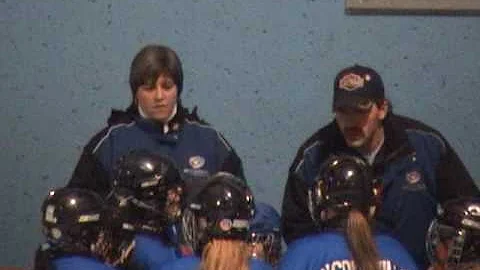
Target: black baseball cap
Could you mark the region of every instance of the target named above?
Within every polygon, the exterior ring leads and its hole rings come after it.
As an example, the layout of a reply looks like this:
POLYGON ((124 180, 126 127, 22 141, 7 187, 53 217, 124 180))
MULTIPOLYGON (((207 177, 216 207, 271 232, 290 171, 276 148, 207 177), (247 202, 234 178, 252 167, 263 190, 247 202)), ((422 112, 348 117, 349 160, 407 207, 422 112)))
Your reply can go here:
POLYGON ((337 74, 334 83, 333 109, 345 107, 364 109, 370 109, 374 102, 382 100, 385 98, 384 91, 384 84, 379 74, 373 69, 369 67, 358 65, 353 65, 342 70, 337 74))

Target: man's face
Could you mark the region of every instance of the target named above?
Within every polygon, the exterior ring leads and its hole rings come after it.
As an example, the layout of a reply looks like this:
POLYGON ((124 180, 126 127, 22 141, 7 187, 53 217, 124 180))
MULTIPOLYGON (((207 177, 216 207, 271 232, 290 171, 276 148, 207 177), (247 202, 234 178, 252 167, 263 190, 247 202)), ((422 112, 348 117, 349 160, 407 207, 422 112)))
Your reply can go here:
POLYGON ((346 143, 350 147, 355 148, 360 150, 371 151, 373 146, 373 140, 380 130, 382 126, 382 121, 385 117, 388 110, 388 105, 387 101, 383 101, 381 104, 373 103, 369 106, 364 106, 361 108, 339 107, 334 109, 335 117, 337 123, 346 143))
POLYGON ((136 94, 136 100, 144 113, 146 114, 147 118, 152 119, 159 122, 166 123, 171 115, 177 102, 177 96, 178 90, 173 80, 170 76, 160 75, 153 86, 147 85, 143 85, 138 88, 136 94))

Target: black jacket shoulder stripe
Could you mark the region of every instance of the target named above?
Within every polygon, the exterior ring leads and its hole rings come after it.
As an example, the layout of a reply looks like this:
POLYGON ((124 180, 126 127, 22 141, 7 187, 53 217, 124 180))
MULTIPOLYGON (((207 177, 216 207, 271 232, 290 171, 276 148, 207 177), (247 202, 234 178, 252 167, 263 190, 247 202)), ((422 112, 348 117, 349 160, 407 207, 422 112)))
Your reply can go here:
POLYGON ((436 133, 432 131, 432 132, 427 131, 418 129, 407 129, 406 132, 413 132, 424 135, 433 137, 434 138, 439 142, 442 147, 442 154, 444 154, 447 152, 447 148, 446 144, 444 140, 441 136, 436 133))
POLYGON ((302 157, 299 161, 297 165, 295 168, 294 172, 297 173, 301 169, 299 168, 303 165, 305 158, 306 154, 312 150, 313 148, 322 144, 322 142, 316 141, 310 145, 305 148, 302 153, 302 157))
POLYGON ((217 131, 216 130, 217 135, 222 143, 223 143, 226 148, 228 152, 231 152, 232 151, 232 147, 230 145, 222 135, 217 131))
POLYGON ((93 155, 103 143, 110 135, 112 131, 118 128, 123 127, 129 127, 136 123, 134 122, 130 122, 132 123, 125 124, 121 124, 115 125, 110 127, 106 133, 99 141, 95 147, 93 148, 92 153, 93 155))

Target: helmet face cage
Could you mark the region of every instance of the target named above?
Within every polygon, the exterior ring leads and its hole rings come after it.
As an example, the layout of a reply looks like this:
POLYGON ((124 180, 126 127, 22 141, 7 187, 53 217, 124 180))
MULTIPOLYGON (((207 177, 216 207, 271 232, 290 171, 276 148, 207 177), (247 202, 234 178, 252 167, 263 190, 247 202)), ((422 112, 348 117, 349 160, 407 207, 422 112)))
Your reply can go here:
POLYGON ((228 173, 217 173, 209 179, 208 183, 189 206, 189 210, 185 211, 183 219, 185 239, 192 241, 192 248, 197 252, 201 250, 205 244, 213 238, 232 239, 247 240, 249 225, 249 221, 253 218, 255 207, 252 194, 249 188, 243 181, 228 173))
POLYGON ((270 264, 274 266, 278 264, 281 256, 282 246, 282 238, 280 232, 264 233, 254 233, 252 232, 249 237, 248 242, 252 245, 262 245, 265 255, 265 260, 270 264))
POLYGON ((308 191, 309 207, 312 218, 319 227, 323 227, 329 223, 336 224, 335 222, 345 217, 351 209, 356 209, 369 216, 371 208, 375 205, 375 196, 379 193, 376 188, 369 166, 361 159, 353 156, 343 155, 332 155, 323 164, 314 183, 308 191), (334 218, 329 214, 331 210, 336 213, 334 218))
POLYGON ((114 266, 119 267, 126 266, 126 264, 135 244, 133 231, 125 230, 118 226, 118 224, 114 224, 113 226, 107 226, 107 228, 101 235, 100 241, 98 241, 95 247, 98 253, 100 253, 106 262, 114 266))
POLYGON ((124 207, 124 211, 130 219, 129 223, 137 230, 157 233, 164 230, 169 223, 174 223, 180 218, 184 186, 179 173, 174 164, 168 157, 156 155, 144 150, 130 152, 118 161, 114 170, 114 187, 113 192, 118 200, 122 201, 121 207, 124 207))
POLYGON ((439 211, 437 218, 432 221, 427 232, 426 241, 426 247, 428 258, 432 264, 438 264, 455 265, 460 263, 471 262, 480 259, 480 199, 476 198, 463 198, 447 201, 439 211))
POLYGON ((197 219, 197 215, 198 213, 190 208, 186 208, 183 212, 182 217, 182 231, 181 229, 182 236, 181 238, 184 244, 190 247, 195 251, 200 251, 200 240, 200 236, 202 232, 198 226, 199 222, 197 219))
POLYGON ((456 264, 461 261, 462 253, 466 238, 467 232, 463 229, 458 229, 449 225, 443 224, 436 219, 430 224, 427 234, 426 248, 429 259, 432 263, 442 263, 456 264))

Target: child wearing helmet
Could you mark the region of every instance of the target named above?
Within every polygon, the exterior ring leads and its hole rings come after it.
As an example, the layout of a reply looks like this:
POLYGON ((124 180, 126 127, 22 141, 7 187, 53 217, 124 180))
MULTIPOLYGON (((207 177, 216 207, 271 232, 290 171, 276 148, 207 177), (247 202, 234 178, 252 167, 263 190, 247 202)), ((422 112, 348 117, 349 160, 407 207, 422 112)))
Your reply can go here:
POLYGON ((168 157, 155 154, 145 150, 130 151, 118 161, 114 169, 113 190, 108 196, 108 200, 119 208, 124 215, 121 219, 125 221, 124 226, 129 228, 135 232, 135 248, 133 252, 132 259, 129 263, 129 268, 142 269, 155 269, 167 261, 179 258, 180 254, 172 241, 171 232, 176 228, 174 224, 180 219, 183 194, 183 181, 173 162, 168 157))
POLYGON ((290 244, 285 255, 281 260, 279 269, 316 269, 360 269, 364 270, 397 269, 418 269, 413 260, 405 249, 394 239, 386 235, 372 234, 371 229, 372 218, 378 206, 380 191, 379 185, 372 179, 369 167, 361 158, 345 155, 331 155, 322 165, 314 184, 308 189, 310 213, 318 229, 318 233, 301 238, 290 244))
POLYGON ((225 269, 246 270, 250 269, 255 270, 272 269, 270 265, 261 260, 250 260, 250 250, 247 241, 249 230, 249 224, 254 215, 255 207, 252 194, 245 182, 229 173, 220 172, 212 176, 207 183, 189 203, 188 208, 184 214, 184 228, 185 238, 190 240, 195 254, 164 265, 162 269, 184 269, 221 270, 225 269))
POLYGON ((42 218, 43 232, 47 241, 41 245, 36 254, 34 269, 78 270, 82 269, 103 270, 111 270, 115 267, 124 265, 128 258, 134 245, 133 234, 123 230, 121 224, 115 217, 112 210, 99 195, 90 190, 74 188, 63 188, 50 191, 42 206, 42 218))
POLYGON ((431 269, 436 270, 455 269, 469 267, 472 269, 475 267, 480 268, 480 198, 474 197, 463 197, 449 200, 442 205, 439 209, 437 217, 431 222, 426 239, 426 248, 428 257, 431 264, 431 269))

